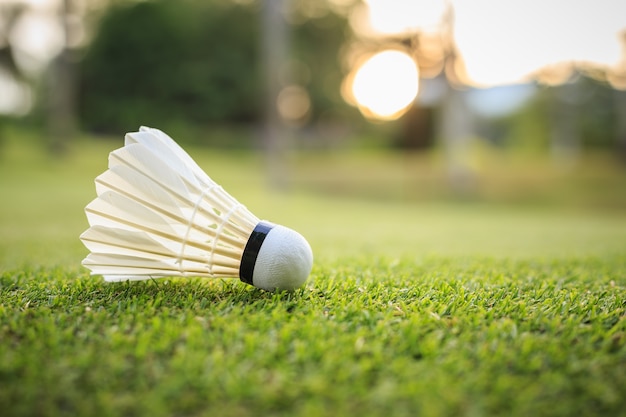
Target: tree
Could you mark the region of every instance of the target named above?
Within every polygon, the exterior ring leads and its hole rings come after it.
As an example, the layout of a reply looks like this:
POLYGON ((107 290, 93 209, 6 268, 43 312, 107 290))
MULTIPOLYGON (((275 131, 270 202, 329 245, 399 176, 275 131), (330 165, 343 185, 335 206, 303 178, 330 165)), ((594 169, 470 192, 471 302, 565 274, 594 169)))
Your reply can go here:
POLYGON ((306 90, 311 100, 310 123, 323 115, 326 109, 346 106, 339 93, 342 74, 339 62, 339 52, 347 35, 345 17, 332 13, 326 3, 309 2, 325 13, 314 16, 300 16, 302 4, 280 1, 277 9, 283 24, 282 29, 273 22, 271 29, 283 31, 284 41, 270 40, 265 49, 284 50, 276 60, 285 62, 269 62, 263 59, 263 16, 268 17, 264 2, 249 2, 245 4, 224 0, 186 0, 176 1, 156 0, 149 2, 124 2, 112 6, 101 20, 99 27, 80 64, 80 120, 85 129, 102 132, 117 132, 133 128, 139 123, 150 124, 201 127, 216 125, 259 125, 271 104, 264 98, 265 80, 263 65, 275 79, 275 90, 294 82, 306 90), (293 18, 286 18, 283 8, 290 4, 293 18))
POLYGON ((224 122, 253 122, 258 118, 259 96, 258 54, 256 46, 258 35, 258 25, 253 9, 219 1, 200 2, 188 1, 175 2, 153 1, 113 7, 103 18, 100 27, 81 64, 80 98, 81 104, 80 118, 85 128, 102 132, 126 130, 135 127, 137 123, 154 124, 185 122, 202 125, 224 122))
POLYGON ((76 77, 75 68, 76 52, 74 48, 76 33, 71 21, 75 14, 76 5, 75 0, 63 0, 59 15, 63 28, 64 42, 61 52, 52 60, 47 80, 47 99, 46 114, 50 140, 49 144, 51 152, 59 154, 65 152, 68 140, 76 133, 76 77))

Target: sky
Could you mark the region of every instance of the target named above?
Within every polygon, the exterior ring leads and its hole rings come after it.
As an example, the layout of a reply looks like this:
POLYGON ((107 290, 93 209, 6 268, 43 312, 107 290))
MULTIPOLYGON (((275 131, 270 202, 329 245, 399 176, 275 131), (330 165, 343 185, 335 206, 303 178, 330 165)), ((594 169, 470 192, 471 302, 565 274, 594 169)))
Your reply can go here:
POLYGON ((618 65, 623 57, 623 45, 619 37, 620 31, 626 31, 626 0, 473 0, 458 0, 454 2, 455 14, 455 37, 457 46, 463 57, 468 77, 477 86, 505 85, 526 81, 543 67, 569 61, 612 67, 618 65))

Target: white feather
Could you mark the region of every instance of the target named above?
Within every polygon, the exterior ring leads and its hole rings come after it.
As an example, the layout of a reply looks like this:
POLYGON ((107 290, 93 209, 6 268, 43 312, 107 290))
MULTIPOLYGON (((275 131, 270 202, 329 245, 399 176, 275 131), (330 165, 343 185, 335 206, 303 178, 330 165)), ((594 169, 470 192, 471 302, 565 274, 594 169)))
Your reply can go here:
POLYGON ((196 172, 191 167, 189 161, 180 154, 181 149, 176 144, 172 145, 173 141, 169 142, 163 141, 157 136, 147 131, 140 131, 126 134, 125 147, 130 149, 147 150, 151 154, 146 156, 135 154, 134 156, 142 160, 150 161, 157 157, 160 159, 159 163, 167 166, 180 177, 187 180, 199 187, 203 184, 199 179, 196 172))
POLYGON ((124 195, 141 203, 164 215, 177 219, 182 218, 183 214, 183 210, 179 203, 181 198, 162 186, 153 179, 138 172, 127 166, 119 165, 111 168, 96 178, 96 189, 98 196, 108 191, 124 195))
POLYGON ((194 176, 185 171, 180 173, 170 168, 168 164, 146 147, 139 144, 133 144, 111 152, 109 159, 109 169, 119 165, 126 166, 152 179, 163 187, 167 188, 179 194, 186 196, 189 192, 189 186, 193 189, 199 189, 200 185, 194 176))
POLYGON ((170 150, 173 153, 191 169, 200 180, 204 181, 209 181, 205 184, 208 185, 214 183, 214 182, 190 156, 169 136, 160 130, 143 126, 142 126, 139 132, 147 132, 151 134, 162 143, 164 143, 170 150))

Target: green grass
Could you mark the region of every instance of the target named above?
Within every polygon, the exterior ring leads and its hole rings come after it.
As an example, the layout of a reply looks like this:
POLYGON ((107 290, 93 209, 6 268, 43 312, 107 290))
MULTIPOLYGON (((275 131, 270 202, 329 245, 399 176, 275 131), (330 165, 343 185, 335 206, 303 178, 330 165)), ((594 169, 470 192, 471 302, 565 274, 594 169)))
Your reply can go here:
POLYGON ((626 216, 622 210, 624 169, 591 164, 569 174, 547 175, 548 183, 533 187, 538 171, 505 171, 512 183, 527 185, 512 206, 511 193, 490 186, 475 199, 459 201, 430 193, 442 179, 436 173, 430 183, 419 166, 400 170, 394 156, 346 155, 343 164, 322 155, 303 156, 292 168, 294 193, 268 193, 261 175, 263 162, 253 155, 191 149, 203 167, 258 215, 296 228, 310 240, 317 260, 310 280, 303 289, 290 293, 270 294, 233 280, 170 279, 108 285, 79 266, 85 251, 77 236, 87 225, 81 209, 94 196, 93 177, 106 168, 106 153, 120 144, 80 142, 64 160, 52 160, 24 141, 5 144, 0 157, 0 414, 10 416, 106 415, 197 416, 299 415, 420 416, 626 416, 626 216), (425 183, 425 194, 396 187, 401 179, 425 183), (353 172, 365 167, 370 169, 364 179, 353 172))
POLYGON ((192 280, 107 285, 71 268, 6 272, 1 279, 2 290, 0 364, 0 404, 14 415, 366 415, 623 415, 626 380, 625 258, 616 258, 611 262, 592 260, 543 263, 478 260, 464 264, 436 259, 420 263, 380 259, 315 266, 314 283, 292 294, 271 294, 235 283, 192 280))

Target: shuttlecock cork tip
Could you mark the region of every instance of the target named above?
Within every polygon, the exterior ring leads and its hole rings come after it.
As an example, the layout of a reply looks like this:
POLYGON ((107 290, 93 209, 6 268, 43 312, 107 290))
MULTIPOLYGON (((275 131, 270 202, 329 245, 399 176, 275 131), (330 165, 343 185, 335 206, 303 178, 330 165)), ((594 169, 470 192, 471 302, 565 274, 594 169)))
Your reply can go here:
POLYGON ((313 260, 312 250, 304 237, 290 228, 265 222, 260 222, 251 234, 243 254, 240 269, 240 276, 241 280, 254 286, 268 291, 283 290, 291 290, 301 287, 307 279, 311 271, 313 260))

